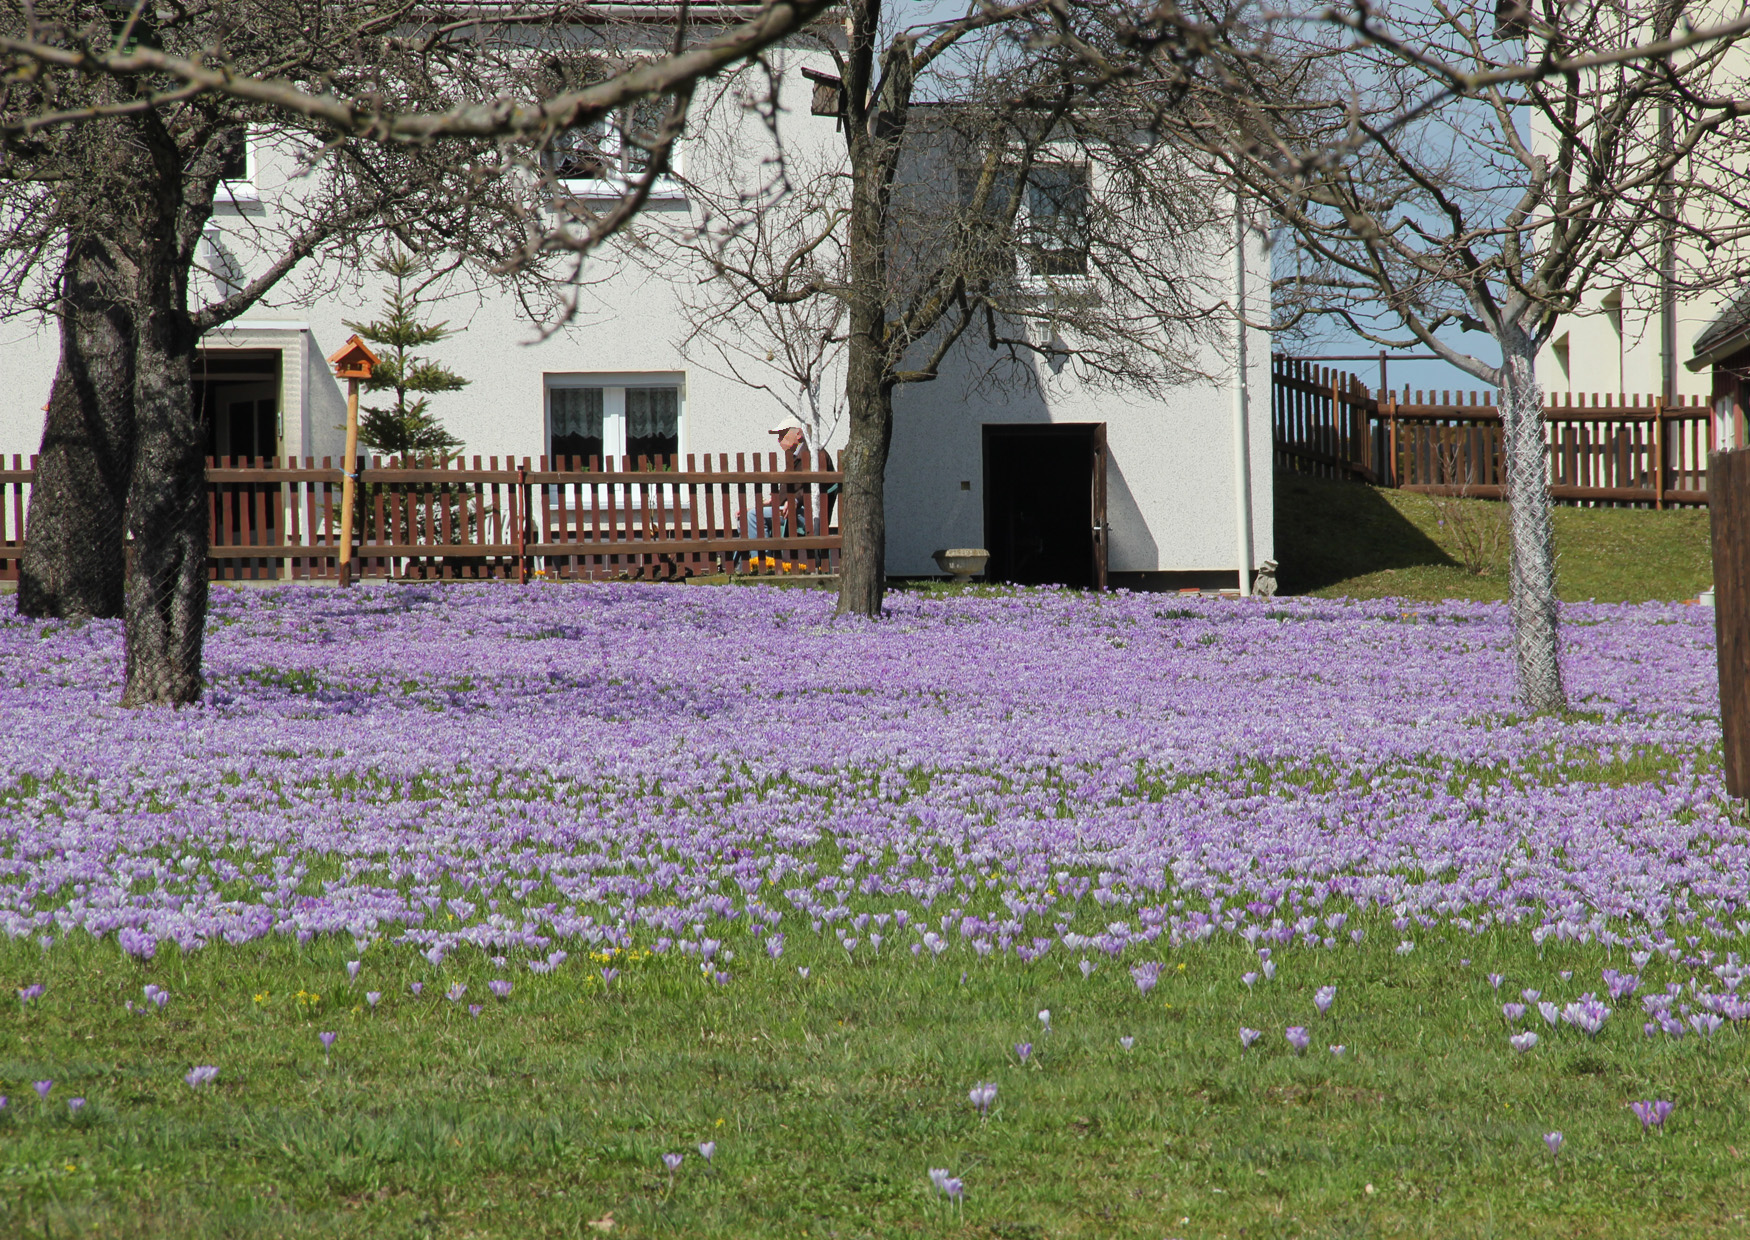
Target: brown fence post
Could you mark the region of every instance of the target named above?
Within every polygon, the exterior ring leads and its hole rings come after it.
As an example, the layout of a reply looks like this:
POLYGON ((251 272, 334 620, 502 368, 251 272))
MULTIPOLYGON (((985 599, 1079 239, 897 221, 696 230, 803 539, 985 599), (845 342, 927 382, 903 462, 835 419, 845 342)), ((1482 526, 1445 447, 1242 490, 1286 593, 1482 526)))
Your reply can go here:
POLYGON ((525 457, 519 464, 517 470, 518 479, 514 512, 516 520, 516 538, 518 573, 519 584, 527 585, 526 529, 529 512, 529 496, 527 478, 527 461, 525 457))
POLYGON ((1742 798, 1750 794, 1750 449, 1716 451, 1711 456, 1708 482, 1715 596, 1716 646, 1726 789, 1731 796, 1742 798))
POLYGON ((1656 510, 1664 510, 1664 485, 1665 467, 1663 446, 1665 414, 1663 398, 1659 396, 1654 402, 1653 436, 1650 447, 1654 476, 1655 504, 1656 510))

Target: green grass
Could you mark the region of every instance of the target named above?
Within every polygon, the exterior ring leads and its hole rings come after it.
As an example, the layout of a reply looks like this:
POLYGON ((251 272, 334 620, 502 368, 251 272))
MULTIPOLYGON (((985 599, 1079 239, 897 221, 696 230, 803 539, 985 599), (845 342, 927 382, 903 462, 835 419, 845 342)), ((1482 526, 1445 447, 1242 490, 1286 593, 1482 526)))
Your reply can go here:
MULTIPOLYGON (((1279 976, 1250 993, 1238 979, 1257 959, 1240 941, 1170 951, 1159 988, 1142 997, 1121 963, 1101 957, 1090 981, 1060 949, 1032 966, 949 955, 850 963, 834 943, 789 926, 791 950, 774 963, 744 933, 731 937, 733 982, 715 987, 679 955, 635 959, 606 995, 581 957, 550 978, 465 963, 434 970, 407 949, 371 947, 356 985, 345 981, 350 943, 221 948, 134 963, 107 944, 0 951, 8 977, 46 982, 46 996, 5 1016, 0 1076, 12 1100, 0 1122, 0 1234, 8 1236, 595 1236, 611 1212, 614 1236, 1417 1237, 1743 1236, 1750 1191, 1750 1070, 1744 1033, 1730 1026, 1713 1040, 1644 1041, 1638 1004, 1624 1001, 1596 1042, 1532 1019, 1544 1042, 1523 1058, 1509 1052, 1497 1003, 1529 985, 1562 1000, 1594 988, 1601 965, 1627 966, 1596 948, 1550 945, 1542 957, 1521 931, 1471 936, 1412 927, 1415 952, 1397 956, 1398 933, 1382 919, 1363 920, 1367 943, 1330 952, 1278 948, 1279 976), (1659 1096, 1677 1103, 1667 1133, 1643 1136, 1625 1104, 1659 1096), (934 1199, 925 1172, 937 1165, 966 1180, 963 1214, 934 1199), (174 992, 163 1012, 129 1017, 122 1007, 150 979, 174 992), (992 1116, 981 1124, 965 1095, 978 1080, 1000 1085, 992 1116), (180 1077, 201 1062, 220 1066, 218 1085, 193 1092, 180 1077), (1313 1051, 1293 1057, 1281 1033, 1291 1023, 1312 1028, 1313 1051), (1317 1017, 1311 992, 1325 982, 1340 988, 1330 1017, 1317 1017), (491 999, 484 982, 501 973, 516 982, 509 1000, 491 999), (665 1150, 689 1154, 672 1187, 659 1159, 665 1150), (1568 1143, 1552 1162, 1540 1137, 1555 1128, 1568 1143), (1256 1049, 1241 1052, 1241 1024, 1266 1031, 1256 1049), (462 1005, 435 993, 458 979, 469 987, 462 1005), (1034 1063, 1022 1068, 1010 1047, 1032 1041, 1034 1063), (1508 975, 1499 997, 1484 979, 1490 970, 1508 975), (340 1034, 325 1061, 316 1032, 340 1034), (56 1081, 43 1105, 28 1082, 56 1081), (386 993, 375 1012, 363 1005, 367 988, 386 993), (718 1142, 709 1168, 694 1147, 718 1142), (70 1120, 67 1097, 90 1101, 70 1120)), ((1646 989, 1689 976, 1654 963, 1646 989)))
MULTIPOLYGON (((1275 481, 1275 542, 1283 592, 1327 597, 1504 600, 1507 582, 1504 546, 1481 576, 1463 569, 1450 528, 1442 527, 1435 500, 1418 494, 1278 472, 1275 481)), ((1632 602, 1691 599, 1712 582, 1708 511, 1556 507, 1554 512, 1559 594, 1569 601, 1632 602)), ((1504 505, 1488 501, 1462 501, 1478 521, 1503 521, 1504 505)))

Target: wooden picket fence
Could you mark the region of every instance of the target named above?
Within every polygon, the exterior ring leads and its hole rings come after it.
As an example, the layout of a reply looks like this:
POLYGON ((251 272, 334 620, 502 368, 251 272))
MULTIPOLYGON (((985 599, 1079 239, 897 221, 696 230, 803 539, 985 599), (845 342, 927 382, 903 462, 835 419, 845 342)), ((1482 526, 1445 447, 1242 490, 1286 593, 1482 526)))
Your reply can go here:
MULTIPOLYGON (((361 470, 354 536, 354 577, 464 579, 671 579, 729 571, 761 576, 836 573, 841 545, 835 512, 841 475, 822 452, 813 470, 785 471, 776 454, 742 453, 661 458, 612 459, 483 458, 429 462, 370 459, 361 470), (773 525, 768 511, 789 497, 807 518, 773 525)), ((210 519, 209 574, 214 580, 336 579, 343 474, 330 458, 240 459, 209 460, 206 473, 210 519)), ((0 468, 0 580, 17 578, 34 464, 14 456, 11 469, 0 468)))
MULTIPOLYGON (((1273 416, 1275 459, 1279 468, 1331 478, 1347 478, 1427 493, 1497 498, 1503 495, 1502 423, 1492 392, 1371 393, 1356 377, 1278 355, 1273 364, 1273 416)), ((1707 461, 1715 443, 1714 410, 1697 396, 1669 404, 1650 396, 1550 394, 1543 413, 1547 485, 1554 501, 1589 505, 1664 507, 1708 504, 1707 461)))

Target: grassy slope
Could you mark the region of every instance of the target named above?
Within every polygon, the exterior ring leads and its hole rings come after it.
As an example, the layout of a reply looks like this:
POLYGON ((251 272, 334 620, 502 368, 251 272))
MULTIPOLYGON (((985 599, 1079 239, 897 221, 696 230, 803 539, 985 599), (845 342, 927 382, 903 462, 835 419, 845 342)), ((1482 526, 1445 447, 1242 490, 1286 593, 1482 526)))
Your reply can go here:
MULTIPOLYGON (((1500 600, 1506 595, 1505 549, 1485 576, 1475 576, 1459 566, 1450 532, 1441 526, 1433 499, 1415 494, 1281 473, 1276 476, 1276 547, 1284 592, 1364 598, 1391 596, 1430 600, 1445 598, 1500 600)), ((1692 598, 1712 581, 1707 511, 1557 508, 1554 515, 1560 592, 1563 599, 1627 602, 1692 598)), ((1481 520, 1503 520, 1502 505, 1483 501, 1464 501, 1481 520)))

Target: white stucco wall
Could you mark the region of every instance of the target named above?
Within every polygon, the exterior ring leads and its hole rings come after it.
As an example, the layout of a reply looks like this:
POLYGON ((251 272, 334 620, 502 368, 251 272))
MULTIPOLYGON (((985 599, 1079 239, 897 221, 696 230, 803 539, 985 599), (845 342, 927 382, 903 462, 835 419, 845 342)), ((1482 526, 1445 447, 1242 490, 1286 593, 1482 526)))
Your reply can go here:
MULTIPOLYGON (((950 365, 940 381, 899 389, 888 486, 889 570, 898 575, 938 573, 929 552, 945 546, 984 546, 981 426, 985 423, 1107 423, 1109 567, 1114 572, 1233 570, 1238 562, 1230 362, 1222 349, 1212 349, 1197 363, 1211 377, 1154 399, 1139 393, 1092 390, 1069 368, 1002 392, 969 389, 966 366, 950 365)), ((770 452, 768 428, 785 414, 776 398, 728 378, 706 357, 684 357, 678 343, 687 333, 681 285, 603 252, 587 262, 577 320, 544 339, 507 293, 490 288, 424 302, 421 317, 447 320, 455 335, 429 351, 472 382, 463 391, 434 397, 432 408, 470 455, 537 456, 546 448, 544 391, 547 375, 681 375, 683 453, 770 452)), ((378 276, 323 272, 299 280, 208 340, 209 347, 282 349, 283 455, 340 456, 345 395, 323 360, 351 334, 344 321, 378 317, 382 290, 378 276)), ((58 347, 51 323, 0 322, 0 452, 28 454, 36 449, 58 347)), ((1273 556, 1268 339, 1253 332, 1250 351, 1253 564, 1273 556)), ((288 162, 257 151, 259 200, 223 209, 215 220, 224 249, 244 272, 261 260, 254 238, 272 236, 277 195, 298 191, 288 162)), ((780 54, 789 142, 840 143, 831 118, 810 116, 808 84, 780 54)), ((1268 260, 1259 243, 1250 255, 1253 320, 1267 321, 1268 260)), ((652 204, 652 223, 686 215, 690 205, 674 200, 652 204)), ((843 447, 843 424, 836 424, 823 445, 836 453, 843 447)), ((1213 253, 1212 270, 1231 269, 1231 255, 1213 253)))

